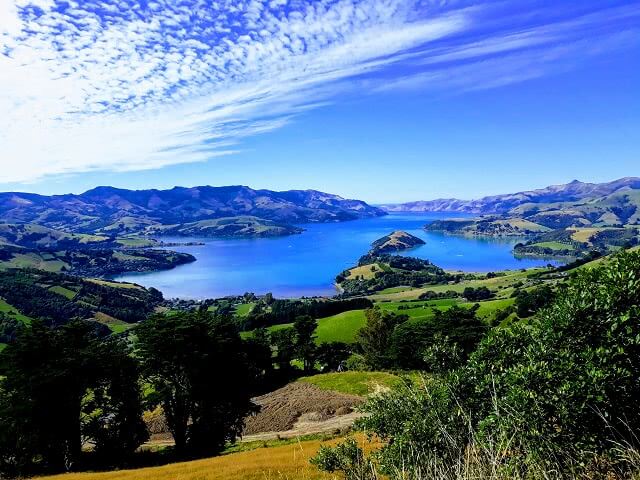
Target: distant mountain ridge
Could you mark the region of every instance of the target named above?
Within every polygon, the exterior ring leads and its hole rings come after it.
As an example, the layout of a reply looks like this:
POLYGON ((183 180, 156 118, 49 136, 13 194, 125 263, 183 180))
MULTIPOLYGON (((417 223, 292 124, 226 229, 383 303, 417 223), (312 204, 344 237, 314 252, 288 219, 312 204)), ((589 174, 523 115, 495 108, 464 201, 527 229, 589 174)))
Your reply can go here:
POLYGON ((584 200, 605 197, 626 190, 640 190, 640 177, 625 177, 611 182, 603 183, 586 183, 575 180, 567 184, 555 185, 540 189, 509 194, 489 196, 474 200, 446 199, 439 199, 427 201, 417 201, 398 204, 388 204, 379 206, 387 212, 454 212, 478 214, 501 214, 506 213, 515 208, 529 204, 544 204, 564 202, 578 202, 584 200))
POLYGON ((56 195, 50 196, 12 192, 0 193, 0 220, 9 223, 32 223, 75 233, 95 233, 117 235, 133 233, 143 233, 147 229, 153 229, 161 225, 179 225, 213 219, 250 216, 272 222, 269 226, 278 227, 273 222, 284 224, 319 222, 334 222, 386 215, 384 211, 359 200, 345 199, 339 196, 313 190, 293 190, 287 191, 255 190, 245 186, 228 186, 222 187, 202 186, 189 188, 177 187, 166 190, 129 190, 103 186, 78 194, 56 195))

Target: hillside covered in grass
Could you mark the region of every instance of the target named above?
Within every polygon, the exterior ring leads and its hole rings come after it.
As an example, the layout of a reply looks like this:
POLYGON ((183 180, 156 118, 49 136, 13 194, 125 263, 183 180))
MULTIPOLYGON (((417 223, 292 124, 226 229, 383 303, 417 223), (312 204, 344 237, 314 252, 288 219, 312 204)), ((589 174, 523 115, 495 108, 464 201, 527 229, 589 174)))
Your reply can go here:
MULTIPOLYGON (((635 246, 640 240, 640 179, 628 178, 606 184, 585 184, 578 182, 520 194, 491 197, 467 204, 467 211, 485 214, 481 217, 432 221, 424 227, 428 231, 473 236, 513 237, 528 237, 513 252, 519 256, 579 257, 592 250, 597 250, 605 253, 614 251, 623 246, 635 246)), ((444 205, 430 204, 437 211, 448 211, 444 205)), ((430 208, 428 203, 420 208, 430 208)))
POLYGON ((17 329, 20 325, 28 324, 34 319, 39 319, 52 326, 64 324, 73 319, 89 320, 105 331, 121 332, 153 313, 163 300, 161 293, 153 289, 146 289, 136 285, 98 280, 89 280, 68 275, 34 270, 24 269, 0 271, 0 313, 1 321, 0 343, 6 343, 14 338, 17 329))

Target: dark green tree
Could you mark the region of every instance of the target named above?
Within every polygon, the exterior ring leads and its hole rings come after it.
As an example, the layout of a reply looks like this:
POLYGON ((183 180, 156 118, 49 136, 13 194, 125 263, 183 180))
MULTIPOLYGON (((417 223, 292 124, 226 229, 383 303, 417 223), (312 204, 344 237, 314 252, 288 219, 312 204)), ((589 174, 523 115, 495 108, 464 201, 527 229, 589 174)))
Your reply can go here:
POLYGON ((281 372, 288 372, 292 368, 291 363, 295 356, 295 331, 291 328, 286 328, 272 332, 270 336, 271 343, 275 349, 275 358, 277 366, 281 372))
POLYGON ((470 287, 466 287, 463 292, 462 297, 470 301, 480 301, 489 299, 493 296, 492 292, 485 286, 476 288, 470 287))
POLYGON ((308 372, 314 369, 316 352, 315 335, 315 330, 317 327, 317 323, 311 316, 306 315, 297 317, 294 323, 293 328, 296 334, 295 343, 296 356, 303 362, 303 371, 308 372))
POLYGON ((385 312, 378 308, 374 308, 366 311, 366 324, 358 332, 356 336, 357 343, 367 365, 374 369, 381 369, 393 367, 392 336, 394 329, 409 319, 406 315, 396 315, 389 312, 385 312))
POLYGON ((137 327, 137 353, 141 360, 144 375, 151 383, 164 410, 168 425, 176 444, 176 450, 179 455, 201 456, 219 453, 227 441, 232 441, 241 433, 245 417, 253 408, 250 398, 254 386, 250 366, 245 353, 244 346, 236 327, 230 320, 201 312, 152 317, 137 327))
POLYGON ((450 362, 444 358, 450 355, 458 356, 460 362, 464 362, 470 353, 487 332, 487 325, 477 316, 478 304, 468 308, 455 306, 443 311, 435 309, 433 318, 418 322, 405 322, 394 329, 389 340, 389 346, 391 365, 397 368, 429 370, 433 368, 439 369, 444 365, 454 366, 456 362, 450 362), (437 343, 442 342, 444 337, 449 345, 456 353, 446 346, 439 347, 437 343), (438 360, 433 355, 445 355, 438 360))
POLYGON ((323 367, 323 371, 335 371, 351 356, 351 348, 348 344, 341 342, 326 342, 321 344, 317 348, 316 357, 316 361, 323 367))
POLYGON ((104 464, 117 465, 119 461, 127 459, 148 437, 147 428, 142 418, 143 410, 142 394, 138 379, 140 375, 138 362, 133 356, 130 348, 124 339, 116 337, 109 337, 99 344, 94 362, 99 366, 102 373, 97 383, 92 389, 92 394, 84 407, 87 419, 84 436, 91 438, 95 446, 94 450, 104 464))
POLYGON ((251 375, 253 379, 252 383, 258 390, 267 386, 267 382, 271 379, 273 372, 273 365, 272 352, 270 340, 270 335, 266 328, 257 328, 254 332, 253 336, 245 340, 244 344, 251 375))
POLYGON ((555 294, 552 288, 545 284, 544 286, 538 287, 530 291, 524 290, 518 290, 515 296, 515 306, 517 314, 520 318, 528 318, 535 314, 541 309, 551 304, 555 298, 555 294))

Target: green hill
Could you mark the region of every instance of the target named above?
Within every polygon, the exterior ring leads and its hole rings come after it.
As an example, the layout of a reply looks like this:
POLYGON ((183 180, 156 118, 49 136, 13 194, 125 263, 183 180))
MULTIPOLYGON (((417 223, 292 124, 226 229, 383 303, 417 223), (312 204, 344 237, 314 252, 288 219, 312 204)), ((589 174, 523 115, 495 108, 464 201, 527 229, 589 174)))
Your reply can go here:
POLYGON ((163 299, 162 294, 156 290, 144 288, 136 285, 85 279, 73 276, 35 270, 26 269, 0 271, 0 313, 21 322, 27 322, 36 317, 52 324, 62 324, 74 318, 91 319, 104 324, 134 323, 144 319, 156 309, 163 299))

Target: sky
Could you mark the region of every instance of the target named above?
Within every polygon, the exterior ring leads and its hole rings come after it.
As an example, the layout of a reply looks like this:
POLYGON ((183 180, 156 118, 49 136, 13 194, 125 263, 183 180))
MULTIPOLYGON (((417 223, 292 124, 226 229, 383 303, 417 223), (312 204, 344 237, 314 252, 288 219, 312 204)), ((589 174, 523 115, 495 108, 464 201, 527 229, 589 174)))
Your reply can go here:
POLYGON ((243 185, 280 190, 310 188, 377 203, 453 197, 475 198, 579 180, 597 182, 640 175, 640 1, 327 0, 0 0, 0 190, 49 194, 78 193, 101 184, 134 189, 205 185, 243 185))

